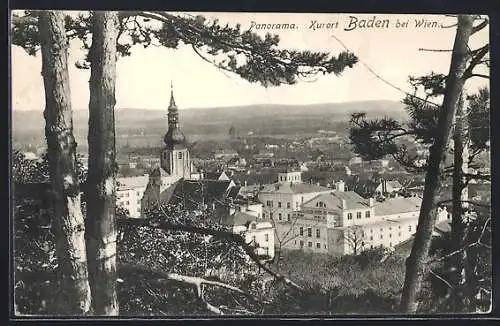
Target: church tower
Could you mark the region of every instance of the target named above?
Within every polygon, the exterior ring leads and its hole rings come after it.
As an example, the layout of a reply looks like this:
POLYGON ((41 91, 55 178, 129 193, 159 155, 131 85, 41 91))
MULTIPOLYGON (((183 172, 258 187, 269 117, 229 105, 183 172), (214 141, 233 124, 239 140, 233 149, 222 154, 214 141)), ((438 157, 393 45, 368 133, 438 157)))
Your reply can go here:
POLYGON ((184 178, 189 179, 191 175, 191 168, 189 152, 186 146, 186 139, 179 127, 178 109, 175 102, 173 90, 173 85, 171 82, 171 94, 170 103, 168 109, 168 130, 164 137, 164 141, 165 147, 162 152, 161 157, 161 168, 172 177, 176 179, 184 178))

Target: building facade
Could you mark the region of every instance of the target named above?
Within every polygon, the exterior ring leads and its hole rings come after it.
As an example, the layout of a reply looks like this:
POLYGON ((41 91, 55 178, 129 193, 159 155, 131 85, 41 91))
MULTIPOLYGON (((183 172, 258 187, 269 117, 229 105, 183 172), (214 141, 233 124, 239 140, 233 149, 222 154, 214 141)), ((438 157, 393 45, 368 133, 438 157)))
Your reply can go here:
MULTIPOLYGON (((351 191, 340 191, 336 190, 326 194, 321 194, 306 202, 302 205, 300 210, 294 213, 295 224, 293 226, 293 241, 288 241, 283 248, 338 255, 357 254, 364 250, 379 247, 391 248, 409 239, 416 231, 421 202, 420 198, 416 197, 402 198, 390 198, 380 203, 372 198, 366 199, 351 191)), ((448 218, 448 214, 445 208, 439 208, 437 223, 448 218)))
POLYGON ((303 203, 308 201, 316 196, 320 194, 331 192, 331 189, 302 182, 300 171, 286 171, 278 174, 278 182, 264 186, 259 190, 257 198, 263 205, 262 218, 271 220, 276 228, 275 239, 275 243, 280 246, 291 241, 291 236, 294 234, 289 231, 295 223, 292 217, 294 212, 298 211, 303 203))

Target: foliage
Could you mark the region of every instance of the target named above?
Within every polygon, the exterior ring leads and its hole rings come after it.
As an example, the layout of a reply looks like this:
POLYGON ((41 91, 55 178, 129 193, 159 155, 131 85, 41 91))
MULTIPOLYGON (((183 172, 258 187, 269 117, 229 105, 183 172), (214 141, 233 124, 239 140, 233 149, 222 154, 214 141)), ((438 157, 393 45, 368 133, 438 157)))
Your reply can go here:
MULTIPOLYGON (((353 150, 366 160, 372 160, 390 156, 407 168, 413 171, 422 171, 426 166, 419 166, 414 162, 423 156, 411 154, 411 149, 407 144, 410 139, 413 143, 412 148, 416 145, 428 149, 433 143, 437 133, 437 122, 441 106, 431 101, 438 99, 443 95, 446 76, 439 74, 431 73, 430 75, 419 77, 410 77, 410 82, 415 89, 415 94, 421 89, 426 95, 424 99, 408 93, 403 100, 410 119, 406 122, 399 122, 392 118, 385 118, 367 120, 365 112, 352 114, 350 122, 351 127, 349 137, 353 146, 353 150)), ((472 161, 480 152, 489 149, 489 117, 490 113, 489 100, 489 89, 482 88, 476 94, 468 95, 468 121, 470 125, 469 132, 471 153, 468 160, 472 161)))
MULTIPOLYGON (((48 183, 50 179, 49 165, 48 162, 48 156, 46 152, 43 153, 40 158, 35 160, 27 159, 23 153, 17 150, 14 150, 12 156, 12 162, 11 169, 12 181, 16 183, 48 183)), ((80 158, 77 158, 77 172, 79 183, 82 184, 85 180, 87 175, 87 171, 80 158)))
POLYGON ((456 312, 463 313, 486 312, 491 308, 492 275, 491 238, 491 221, 489 212, 481 212, 468 225, 468 231, 467 242, 462 244, 462 248, 467 248, 467 255, 473 269, 473 273, 466 283, 460 284, 451 293, 449 280, 453 272, 453 267, 446 263, 456 255, 462 253, 463 249, 458 252, 451 252, 451 235, 445 234, 440 243, 436 245, 437 249, 431 257, 429 267, 432 272, 428 274, 421 294, 422 298, 420 308, 421 312, 456 312), (452 295, 456 295, 460 300, 452 300, 452 295))
MULTIPOLYGON (((248 30, 242 30, 240 23, 235 26, 223 25, 217 20, 209 21, 201 15, 195 16, 188 14, 176 15, 165 12, 146 12, 120 12, 119 36, 117 42, 117 50, 121 56, 129 56, 134 45, 141 45, 145 48, 153 45, 176 49, 181 43, 190 46, 197 55, 219 68, 236 74, 250 82, 257 82, 266 87, 284 84, 293 84, 297 82, 297 77, 308 77, 319 73, 340 75, 346 67, 352 67, 359 59, 351 52, 341 52, 337 56, 323 52, 301 51, 278 48, 280 38, 276 35, 266 34, 264 38, 248 30)), ((12 38, 13 44, 21 46, 31 55, 35 55, 40 46, 36 17, 37 11, 25 11, 24 16, 13 17, 12 38)), ((85 13, 74 17, 66 16, 66 27, 68 38, 81 40, 83 50, 90 49, 92 13, 85 13)), ((78 62, 76 67, 88 69, 90 65, 87 56, 84 62, 78 62)))

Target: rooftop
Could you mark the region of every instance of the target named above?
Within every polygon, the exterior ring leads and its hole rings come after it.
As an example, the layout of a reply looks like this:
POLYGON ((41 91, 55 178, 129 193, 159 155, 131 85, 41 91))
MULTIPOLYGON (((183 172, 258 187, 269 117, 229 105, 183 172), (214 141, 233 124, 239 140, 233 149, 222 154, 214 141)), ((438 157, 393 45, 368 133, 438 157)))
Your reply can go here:
POLYGON ((252 215, 248 214, 244 212, 235 212, 234 214, 227 216, 226 217, 222 219, 221 224, 225 225, 236 226, 241 226, 246 225, 251 222, 272 222, 269 220, 260 218, 260 219, 252 215))
POLYGON ((332 189, 326 187, 305 183, 294 183, 286 182, 284 183, 276 183, 269 185, 265 185, 261 192, 274 193, 294 193, 296 194, 305 193, 324 192, 332 189))
POLYGON ((146 175, 131 177, 123 177, 117 178, 117 183, 120 184, 116 187, 119 189, 132 188, 145 188, 148 183, 149 177, 146 173, 146 175))
POLYGON ((303 204, 303 207, 316 208, 315 203, 319 200, 323 201, 326 205, 327 208, 335 208, 342 209, 342 200, 345 200, 346 202, 347 209, 358 209, 370 207, 368 201, 353 191, 332 191, 331 193, 325 194, 321 194, 308 201, 303 204))
POLYGON ((422 199, 418 197, 410 197, 406 198, 402 197, 396 198, 389 198, 382 202, 375 201, 375 215, 391 215, 401 213, 405 213, 419 211, 421 205, 422 199))

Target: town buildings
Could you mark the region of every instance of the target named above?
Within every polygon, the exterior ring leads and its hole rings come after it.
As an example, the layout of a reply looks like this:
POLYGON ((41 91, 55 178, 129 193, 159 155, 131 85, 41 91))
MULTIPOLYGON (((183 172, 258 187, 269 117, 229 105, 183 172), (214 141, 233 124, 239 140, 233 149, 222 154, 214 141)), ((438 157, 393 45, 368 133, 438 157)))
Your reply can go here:
MULTIPOLYGON (((344 191, 340 189, 320 194, 302 204, 299 211, 294 212, 292 228, 293 241, 288 241, 283 245, 284 249, 304 250, 312 252, 327 253, 335 255, 358 254, 363 250, 378 247, 392 248, 410 238, 416 231, 421 202, 421 198, 415 197, 406 198, 402 197, 385 199, 384 201, 378 201, 373 198, 366 199, 352 191, 344 191)), ((437 223, 448 219, 448 213, 445 208, 439 208, 437 223)))
POLYGON ((263 218, 262 203, 239 199, 240 187, 223 171, 215 172, 193 173, 193 166, 186 143, 185 137, 179 126, 178 111, 172 88, 170 103, 168 110, 168 129, 163 139, 164 147, 160 155, 160 164, 149 174, 135 177, 119 178, 117 190, 117 204, 125 208, 131 218, 147 217, 154 208, 165 204, 180 205, 187 211, 202 213, 208 209, 212 211, 211 220, 230 227, 233 232, 242 234, 248 242, 256 247, 256 253, 261 256, 263 260, 271 259, 274 255, 274 228, 270 221, 263 218))

